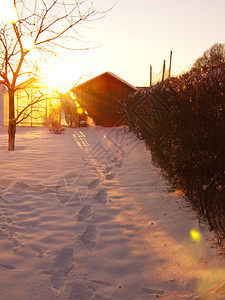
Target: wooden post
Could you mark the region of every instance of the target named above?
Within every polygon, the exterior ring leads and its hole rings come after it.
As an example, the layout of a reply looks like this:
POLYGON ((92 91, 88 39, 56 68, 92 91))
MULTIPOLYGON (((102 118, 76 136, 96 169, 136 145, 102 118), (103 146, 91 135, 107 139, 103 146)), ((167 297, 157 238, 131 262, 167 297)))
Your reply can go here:
POLYGON ((152 85, 152 66, 150 64, 150 88, 152 85))
POLYGON ((164 59, 163 68, 162 77, 162 81, 164 81, 165 75, 165 69, 166 61, 164 59))
POLYGON ((173 55, 172 49, 170 53, 170 58, 169 71, 169 77, 171 77, 171 73, 172 59, 172 53, 173 55))

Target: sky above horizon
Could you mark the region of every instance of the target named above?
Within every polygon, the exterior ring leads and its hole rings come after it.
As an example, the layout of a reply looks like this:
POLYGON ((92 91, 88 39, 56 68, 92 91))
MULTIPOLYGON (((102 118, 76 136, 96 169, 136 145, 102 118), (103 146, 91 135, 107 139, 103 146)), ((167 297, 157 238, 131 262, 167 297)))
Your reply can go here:
MULTIPOLYGON (((44 66, 43 75, 54 84, 64 86, 67 90, 77 83, 81 83, 106 71, 111 72, 135 86, 150 86, 150 65, 152 65, 154 73, 159 73, 163 66, 163 61, 166 60, 166 68, 169 68, 170 51, 173 50, 172 65, 172 75, 178 75, 188 70, 194 62, 200 56, 215 43, 225 43, 225 38, 224 34, 225 22, 224 14, 225 10, 225 0, 219 0, 138 0, 93 0, 93 4, 96 9, 102 11, 110 9, 104 17, 92 22, 86 22, 84 26, 76 28, 79 34, 78 38, 85 42, 74 41, 73 48, 89 48, 89 50, 69 51, 65 53, 65 49, 58 53, 44 66)), ((29 55, 35 59, 35 48, 30 51, 29 55)), ((0 18, 4 17, 3 12, 7 11, 7 7, 0 12, 0 18)), ((84 0, 91 4, 92 0, 84 0)), ((6 0, 0 0, 4 5, 6 0)), ((51 0, 44 0, 50 4, 51 0)))
POLYGON ((149 85, 149 74, 150 64, 156 74, 162 69, 164 58, 166 61, 166 67, 169 68, 169 63, 170 51, 173 50, 172 69, 172 75, 176 75, 186 71, 203 52, 212 46, 215 42, 224 43, 225 41, 224 31, 225 25, 225 20, 224 16, 225 8, 225 0, 156 0, 106 0, 94 0, 94 4, 97 8, 104 9, 114 6, 111 11, 106 14, 105 18, 89 24, 82 34, 85 40, 90 41, 89 45, 94 47, 99 45, 99 47, 85 51, 77 51, 67 57, 67 64, 73 67, 74 73, 88 75, 86 78, 93 77, 103 72, 108 71, 112 72, 135 86, 144 86, 149 85))

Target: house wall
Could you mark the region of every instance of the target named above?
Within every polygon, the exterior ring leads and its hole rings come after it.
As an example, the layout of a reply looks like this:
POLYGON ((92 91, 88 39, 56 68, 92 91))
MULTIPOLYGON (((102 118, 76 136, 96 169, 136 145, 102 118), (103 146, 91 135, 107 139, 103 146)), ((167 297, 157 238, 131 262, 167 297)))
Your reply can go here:
POLYGON ((41 89, 37 86, 38 87, 31 85, 30 86, 25 88, 26 89, 20 89, 16 91, 15 96, 15 116, 18 117, 21 112, 32 102, 41 97, 44 99, 42 101, 31 106, 23 113, 19 119, 20 120, 26 116, 29 115, 25 119, 20 122, 19 125, 26 126, 39 126, 43 125, 47 117, 47 111, 46 107, 47 107, 46 89, 41 89))
MULTIPOLYGON (((20 115, 19 120, 23 120, 18 125, 25 126, 42 126, 48 123, 48 119, 51 117, 52 119, 57 120, 60 124, 61 120, 60 111, 61 109, 60 104, 60 100, 55 97, 49 93, 47 87, 42 87, 37 84, 32 84, 34 85, 29 85, 24 88, 18 89, 15 93, 15 117, 18 117, 21 112, 29 105, 29 103, 36 101, 34 100, 42 99, 41 101, 34 104, 28 108, 25 112, 20 115)), ((6 91, 3 96, 3 124, 7 126, 8 124, 8 120, 9 116, 8 111, 8 94, 6 91)))
POLYGON ((8 126, 9 114, 8 96, 8 94, 9 93, 5 92, 3 94, 3 107, 2 105, 3 109, 3 124, 4 126, 8 126))
POLYGON ((124 116, 118 111, 122 110, 119 107, 119 102, 123 99, 127 97, 130 93, 134 92, 134 89, 122 82, 113 77, 108 74, 104 74, 104 76, 100 76, 76 88, 75 92, 77 96, 79 102, 83 108, 87 109, 89 114, 94 120, 97 125, 107 126, 111 126, 120 125, 120 122, 124 116))
POLYGON ((3 97, 1 93, 0 95, 0 126, 4 125, 3 124, 3 98, 2 100, 3 97))
POLYGON ((3 92, 5 88, 4 85, 0 84, 0 126, 4 125, 3 124, 3 92))

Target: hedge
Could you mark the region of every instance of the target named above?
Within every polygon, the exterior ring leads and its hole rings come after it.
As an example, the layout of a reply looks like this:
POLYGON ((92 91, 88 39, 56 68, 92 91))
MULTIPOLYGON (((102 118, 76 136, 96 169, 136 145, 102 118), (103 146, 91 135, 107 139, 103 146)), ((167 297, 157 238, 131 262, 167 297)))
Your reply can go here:
POLYGON ((202 69, 193 69, 189 72, 177 77, 170 78, 150 88, 138 90, 135 94, 130 95, 128 99, 123 103, 123 108, 125 109, 129 126, 140 138, 145 140, 146 144, 152 152, 152 156, 155 163, 162 168, 163 172, 171 182, 174 188, 183 190, 187 198, 192 204, 193 208, 198 211, 199 217, 207 221, 211 229, 215 231, 221 244, 225 237, 225 69, 223 65, 212 68, 202 69))

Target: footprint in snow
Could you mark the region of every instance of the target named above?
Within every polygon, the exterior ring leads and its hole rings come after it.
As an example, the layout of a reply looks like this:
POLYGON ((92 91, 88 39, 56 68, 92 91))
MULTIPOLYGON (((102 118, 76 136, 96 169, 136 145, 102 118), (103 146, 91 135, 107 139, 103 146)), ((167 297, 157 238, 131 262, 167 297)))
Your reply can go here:
POLYGON ((21 246, 21 245, 16 238, 10 237, 8 239, 11 243, 12 245, 16 247, 21 246))
POLYGON ((103 191, 105 190, 100 190, 94 197, 94 199, 103 204, 107 202, 108 195, 107 192, 103 191))
POLYGON ((16 269, 16 267, 12 265, 3 263, 0 263, 0 267, 11 270, 16 269))
POLYGON ((111 167, 106 167, 104 171, 102 172, 105 174, 111 172, 113 170, 113 166, 109 166, 111 167))
POLYGON ((122 168, 124 164, 122 160, 120 161, 115 165, 119 168, 122 168))
POLYGON ((165 293, 163 291, 151 289, 144 287, 143 286, 142 290, 147 293, 153 295, 154 294, 158 295, 162 295, 165 293))
POLYGON ((100 179, 98 178, 95 179, 88 184, 88 188, 91 189, 95 189, 100 183, 100 179))
POLYGON ((4 188, 0 186, 0 198, 2 198, 2 193, 3 195, 4 188))
POLYGON ((53 263, 52 269, 49 273, 51 274, 53 287, 58 290, 59 290, 60 287, 64 285, 68 274, 73 268, 74 264, 73 263, 73 249, 69 247, 65 246, 61 251, 56 257, 53 263))
POLYGON ((92 250, 96 245, 96 240, 95 242, 96 234, 96 226, 88 226, 87 228, 81 236, 79 236, 80 240, 85 248, 85 249, 90 250, 92 250))
POLYGON ((111 180, 115 178, 116 174, 117 173, 110 173, 105 176, 105 177, 107 180, 111 180))
POLYGON ((12 219, 8 217, 6 219, 6 223, 12 223, 12 219))
POLYGON ((99 280, 91 280, 91 282, 101 285, 110 287, 113 286, 111 283, 105 281, 99 280))
POLYGON ((81 209, 78 214, 77 218, 79 222, 81 222, 88 218, 92 215, 91 206, 90 204, 85 204, 81 209))
POLYGON ((71 284, 71 291, 70 295, 68 299, 74 300, 99 299, 99 298, 94 297, 95 291, 93 284, 88 283, 83 281, 77 281, 71 284))

